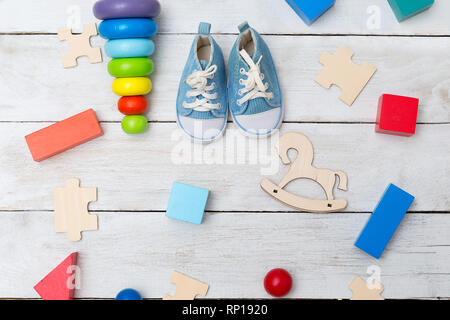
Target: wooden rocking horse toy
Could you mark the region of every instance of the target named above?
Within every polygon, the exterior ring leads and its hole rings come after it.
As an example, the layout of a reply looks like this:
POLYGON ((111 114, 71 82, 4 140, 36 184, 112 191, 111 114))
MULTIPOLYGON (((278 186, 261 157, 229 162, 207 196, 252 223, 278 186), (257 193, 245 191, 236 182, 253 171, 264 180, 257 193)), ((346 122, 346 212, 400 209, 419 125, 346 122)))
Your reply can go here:
POLYGON ((288 154, 289 149, 295 149, 298 153, 296 158, 292 163, 288 172, 281 181, 279 185, 274 184, 273 182, 266 178, 261 181, 261 186, 263 190, 277 200, 297 209, 309 212, 321 213, 322 212, 333 212, 341 210, 345 208, 347 204, 346 199, 334 199, 333 191, 336 181, 336 176, 340 177, 338 188, 342 190, 347 190, 347 175, 342 171, 335 171, 328 169, 317 168, 312 165, 314 153, 313 147, 309 139, 301 133, 291 132, 281 136, 276 146, 280 157, 284 164, 291 164, 288 154), (282 189, 291 181, 303 178, 310 179, 315 181, 321 185, 327 195, 327 200, 317 200, 300 197, 282 189))

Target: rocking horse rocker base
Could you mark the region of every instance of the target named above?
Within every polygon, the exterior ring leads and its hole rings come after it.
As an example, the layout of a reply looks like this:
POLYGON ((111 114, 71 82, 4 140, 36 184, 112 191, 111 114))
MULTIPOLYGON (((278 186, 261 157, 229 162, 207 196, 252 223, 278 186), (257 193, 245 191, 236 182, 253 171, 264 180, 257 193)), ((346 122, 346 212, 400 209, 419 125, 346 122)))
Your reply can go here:
POLYGON ((296 209, 314 213, 323 213, 334 212, 342 210, 347 207, 347 202, 345 199, 325 200, 318 200, 300 197, 284 190, 270 180, 266 178, 261 181, 261 188, 268 194, 277 200, 283 203, 296 209))
POLYGON ((278 185, 265 178, 261 182, 261 188, 272 197, 281 202, 294 208, 304 211, 316 213, 335 212, 344 209, 347 205, 346 199, 334 199, 333 190, 339 176, 339 183, 337 188, 343 190, 347 190, 347 176, 345 172, 338 170, 336 171, 328 169, 314 167, 312 163, 314 154, 313 146, 309 139, 301 133, 294 132, 290 132, 281 136, 277 144, 278 153, 282 161, 286 165, 290 164, 290 169, 278 185), (290 193, 283 189, 288 184, 297 179, 309 179, 315 181, 321 185, 327 196, 327 200, 317 200, 305 198, 290 193), (291 149, 297 150, 297 156, 293 162, 289 157, 287 152, 291 149))

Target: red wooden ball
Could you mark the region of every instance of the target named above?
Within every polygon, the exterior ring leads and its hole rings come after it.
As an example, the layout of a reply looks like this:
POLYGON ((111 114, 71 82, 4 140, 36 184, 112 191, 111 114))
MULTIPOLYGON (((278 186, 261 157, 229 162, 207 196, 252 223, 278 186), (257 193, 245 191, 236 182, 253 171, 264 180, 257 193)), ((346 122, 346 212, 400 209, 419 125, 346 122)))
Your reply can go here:
POLYGON ((282 297, 288 294, 292 287, 292 278, 290 274, 285 270, 280 268, 276 268, 268 272, 264 280, 264 286, 266 291, 271 295, 275 297, 282 297))
POLYGON ((147 106, 148 104, 146 98, 143 96, 126 96, 121 98, 120 97, 118 104, 118 108, 121 113, 127 115, 137 115, 142 114, 147 110, 147 106))

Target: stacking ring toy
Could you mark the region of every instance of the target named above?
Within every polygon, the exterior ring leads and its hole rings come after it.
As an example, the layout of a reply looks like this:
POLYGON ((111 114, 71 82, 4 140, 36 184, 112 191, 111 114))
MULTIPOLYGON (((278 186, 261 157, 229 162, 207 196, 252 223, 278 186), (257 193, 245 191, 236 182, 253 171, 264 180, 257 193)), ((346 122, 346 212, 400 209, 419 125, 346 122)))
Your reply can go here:
POLYGON ((106 54, 113 59, 108 63, 108 71, 115 79, 112 84, 112 90, 121 97, 118 103, 118 110, 126 116, 121 121, 122 130, 129 134, 138 134, 147 130, 148 121, 145 115, 148 105, 145 95, 152 91, 152 81, 146 77, 153 72, 154 65, 152 59, 148 58, 153 54, 155 47, 153 41, 148 39, 156 34, 158 28, 154 19, 160 14, 161 8, 159 0, 99 0, 94 4, 93 13, 97 18, 103 20, 98 27, 99 34, 108 40, 105 46, 106 54))
POLYGON ((114 59, 109 62, 108 66, 108 70, 110 74, 114 77, 118 78, 127 77, 143 77, 151 74, 153 70, 153 61, 148 58, 144 58, 130 58, 114 59))
POLYGON ((103 38, 110 39, 142 38, 147 38, 151 37, 155 35, 157 31, 157 25, 152 19, 142 18, 132 18, 128 19, 121 19, 105 20, 101 22, 98 28, 99 33, 103 38))
POLYGON ((100 20, 103 20, 119 18, 139 18, 137 17, 152 18, 157 17, 160 13, 161 9, 160 2, 153 0, 102 0, 95 3, 93 10, 95 17, 100 20))
POLYGON ((133 39, 122 39, 110 40, 106 42, 105 49, 106 53, 109 57, 114 58, 122 58, 143 57, 147 57, 153 54, 154 50, 154 44, 152 40, 143 38, 137 38, 133 39))
POLYGON ((144 95, 148 94, 151 90, 152 86, 150 79, 146 77, 132 77, 130 78, 118 78, 114 80, 112 86, 113 92, 120 96, 129 96, 144 95))

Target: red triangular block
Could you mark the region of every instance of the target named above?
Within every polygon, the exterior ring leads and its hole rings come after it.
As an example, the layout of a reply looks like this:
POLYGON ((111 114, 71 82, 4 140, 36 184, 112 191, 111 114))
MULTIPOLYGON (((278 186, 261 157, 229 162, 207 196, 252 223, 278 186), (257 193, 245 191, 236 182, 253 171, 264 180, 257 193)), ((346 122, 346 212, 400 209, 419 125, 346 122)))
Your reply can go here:
POLYGON ((44 300, 72 300, 74 296, 75 290, 75 279, 71 276, 76 272, 72 266, 77 266, 77 257, 79 253, 75 252, 70 255, 52 271, 36 285, 33 287, 36 291, 41 297, 44 300))

